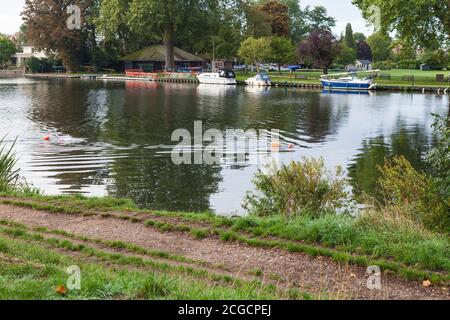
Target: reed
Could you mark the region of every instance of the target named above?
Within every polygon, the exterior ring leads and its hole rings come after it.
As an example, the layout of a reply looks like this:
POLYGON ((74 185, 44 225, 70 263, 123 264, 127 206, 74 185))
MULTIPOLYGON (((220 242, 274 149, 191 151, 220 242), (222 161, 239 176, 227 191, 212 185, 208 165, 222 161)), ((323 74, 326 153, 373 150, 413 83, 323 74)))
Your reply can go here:
POLYGON ((6 142, 6 137, 0 138, 0 192, 7 192, 15 190, 18 186, 20 177, 19 173, 19 169, 16 169, 17 157, 13 150, 17 140, 17 137, 9 147, 6 142))

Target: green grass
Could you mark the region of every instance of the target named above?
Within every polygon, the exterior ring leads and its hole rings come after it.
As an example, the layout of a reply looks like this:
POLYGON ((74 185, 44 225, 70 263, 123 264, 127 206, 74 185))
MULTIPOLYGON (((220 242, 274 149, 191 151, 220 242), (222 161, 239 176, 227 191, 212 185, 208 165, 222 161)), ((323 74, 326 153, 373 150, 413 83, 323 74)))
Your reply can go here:
POLYGON ((128 256, 117 253, 110 253, 56 238, 45 238, 37 234, 32 234, 21 228, 0 228, 0 239, 0 299, 176 299, 275 299, 292 297, 291 291, 299 298, 306 296, 294 289, 290 289, 288 293, 282 292, 271 286, 264 286, 257 282, 243 282, 227 276, 218 276, 199 269, 181 266, 173 266, 134 256, 128 256), (73 264, 80 267, 82 274, 81 290, 68 291, 67 295, 61 295, 55 292, 55 288, 66 283, 68 276, 64 270, 73 264), (79 252, 75 257, 64 252, 79 252), (95 263, 87 257, 96 257, 95 263), (54 249, 64 249, 63 253, 54 249))
POLYGON ((216 236, 223 241, 237 241, 252 246, 270 248, 276 247, 293 252, 302 252, 312 255, 321 255, 330 257, 336 261, 341 261, 364 265, 375 262, 387 269, 410 278, 419 279, 431 278, 446 282, 450 268, 449 238, 444 235, 418 232, 414 230, 394 228, 371 228, 357 223, 357 219, 340 215, 329 215, 316 219, 301 217, 287 220, 280 216, 265 218, 252 217, 228 218, 215 215, 209 212, 203 213, 192 213, 139 210, 131 203, 125 200, 76 197, 47 197, 39 195, 29 198, 17 197, 0 202, 54 212, 108 215, 108 211, 137 211, 148 214, 148 219, 141 221, 147 226, 165 232, 185 232, 200 240, 208 236, 216 236), (152 219, 152 216, 177 218, 180 223, 173 224, 152 219), (201 223, 204 227, 194 227, 189 223, 201 223), (441 271, 441 275, 435 273, 441 271))
MULTIPOLYGON (((378 73, 385 75, 390 75, 392 79, 384 79, 378 78, 374 81, 379 85, 390 86, 399 86, 403 87, 420 86, 435 86, 443 88, 449 86, 449 82, 436 82, 436 74, 443 74, 447 79, 450 75, 450 71, 424 71, 408 69, 393 69, 391 70, 382 70, 378 73), (402 78, 406 76, 415 76, 414 84, 412 81, 406 81, 402 78)), ((313 72, 298 71, 291 75, 287 72, 270 72, 269 74, 273 81, 278 82, 282 82, 302 84, 319 84, 319 79, 323 72, 311 71, 313 72)), ((246 74, 242 72, 237 72, 237 79, 243 81, 255 74, 249 72, 246 74)), ((330 72, 330 76, 334 73, 340 74, 344 71, 338 72, 330 72)), ((364 73, 360 73, 360 75, 364 75, 364 73)))

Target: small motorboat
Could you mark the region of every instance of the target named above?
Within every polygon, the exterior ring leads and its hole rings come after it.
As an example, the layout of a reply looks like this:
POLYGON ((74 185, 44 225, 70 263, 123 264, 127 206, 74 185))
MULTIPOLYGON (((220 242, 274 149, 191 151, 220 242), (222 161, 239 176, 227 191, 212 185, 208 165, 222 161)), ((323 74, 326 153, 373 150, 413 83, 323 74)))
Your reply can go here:
POLYGON ((245 81, 247 85, 256 86, 271 86, 271 80, 269 76, 266 72, 260 72, 255 76, 250 78, 245 81))
POLYGON ((212 84, 233 85, 237 85, 236 76, 233 70, 221 69, 223 70, 219 70, 216 72, 210 72, 202 73, 196 76, 201 84, 212 84))
POLYGON ((349 76, 348 76, 337 79, 329 79, 326 77, 321 77, 321 82, 325 89, 336 90, 371 90, 376 88, 376 85, 371 77, 368 77, 364 79, 360 79, 354 74, 349 76))

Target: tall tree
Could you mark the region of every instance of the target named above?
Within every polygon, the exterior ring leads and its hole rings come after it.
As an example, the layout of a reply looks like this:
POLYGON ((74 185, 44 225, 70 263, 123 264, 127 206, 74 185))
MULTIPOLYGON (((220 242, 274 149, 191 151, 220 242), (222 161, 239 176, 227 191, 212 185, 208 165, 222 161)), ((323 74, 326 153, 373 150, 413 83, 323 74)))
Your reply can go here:
POLYGON ((269 17, 273 34, 278 36, 287 37, 290 35, 290 26, 289 7, 285 4, 277 0, 269 0, 264 2, 262 6, 262 11, 264 11, 269 17))
POLYGON ((272 58, 271 56, 272 61, 277 63, 279 71, 281 70, 281 65, 290 63, 295 60, 295 46, 289 38, 283 37, 275 36, 271 38, 272 58))
POLYGON ((175 70, 174 47, 175 43, 181 39, 195 35, 200 35, 205 36, 204 32, 208 28, 201 28, 208 19, 209 15, 217 3, 218 2, 214 0, 132 0, 130 6, 129 23, 132 31, 137 32, 151 34, 157 34, 165 45, 166 70, 175 70))
POLYGON ((36 48, 50 52, 57 52, 63 61, 64 65, 68 71, 76 71, 80 69, 81 64, 86 58, 89 48, 92 47, 92 41, 95 41, 95 32, 92 28, 91 20, 93 11, 97 4, 97 0, 26 0, 22 16, 27 26, 27 38, 36 48), (69 6, 75 4, 80 8, 81 18, 81 29, 73 28, 68 28, 67 21, 70 16, 67 10, 69 6))
POLYGON ((95 21, 101 35, 104 37, 107 42, 118 42, 120 47, 120 51, 123 56, 129 53, 131 33, 128 23, 128 19, 129 7, 132 0, 105 0, 101 2, 99 16, 95 21))
POLYGON ((245 13, 245 21, 246 28, 245 32, 246 36, 251 37, 267 37, 272 35, 272 28, 270 16, 264 11, 262 9, 261 5, 257 4, 251 4, 245 7, 245 13))
POLYGON ((366 60, 372 61, 372 52, 371 48, 367 42, 365 41, 358 41, 356 44, 356 53, 357 59, 366 60))
POLYGON ((260 64, 270 59, 273 55, 271 43, 271 39, 267 37, 259 38, 258 39, 250 37, 243 41, 239 49, 238 53, 239 57, 240 57, 244 60, 245 64, 255 65, 259 72, 260 64))
POLYGON ((406 3, 404 0, 353 0, 353 3, 362 10, 364 17, 373 22, 380 23, 381 31, 385 33, 396 31, 400 39, 408 43, 421 46, 427 48, 434 49, 440 46, 448 45, 450 37, 450 1, 442 0, 411 0, 406 3))
POLYGON ((367 41, 372 50, 373 60, 376 62, 387 60, 391 57, 392 51, 391 47, 392 43, 390 36, 382 32, 376 32, 369 37, 367 41))
POLYGON ((349 22, 346 26, 345 33, 344 41, 347 47, 351 48, 355 48, 355 41, 353 35, 353 31, 352 26, 349 22))
POLYGON ((324 74, 327 74, 329 68, 339 54, 341 50, 340 44, 335 37, 330 31, 326 30, 315 30, 309 35, 308 39, 300 43, 298 47, 297 52, 300 60, 303 61, 311 60, 316 67, 323 69, 324 74))

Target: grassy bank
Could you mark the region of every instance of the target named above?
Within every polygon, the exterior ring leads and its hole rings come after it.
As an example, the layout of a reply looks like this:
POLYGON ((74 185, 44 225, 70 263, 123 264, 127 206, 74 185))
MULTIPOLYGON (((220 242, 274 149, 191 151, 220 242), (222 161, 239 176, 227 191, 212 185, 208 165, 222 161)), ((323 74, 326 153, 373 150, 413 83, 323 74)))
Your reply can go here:
POLYGON ((265 217, 252 216, 227 218, 208 213, 167 212, 138 209, 130 200, 110 198, 86 198, 82 196, 46 196, 31 194, 27 195, 4 193, 0 195, 0 203, 57 213, 62 213, 78 215, 109 217, 143 224, 148 227, 164 232, 178 232, 187 233, 196 240, 211 237, 226 242, 238 242, 257 247, 278 248, 292 252, 301 252, 316 256, 327 256, 336 261, 366 266, 373 264, 379 265, 383 270, 393 272, 409 279, 420 280, 430 279, 437 283, 444 283, 449 280, 450 262, 449 237, 424 230, 418 232, 416 228, 409 228, 401 224, 396 225, 390 224, 376 224, 369 228, 358 219, 342 215, 328 215, 313 219, 306 216, 287 219, 281 216, 265 217))
POLYGON ((0 231, 0 299, 209 299, 282 299, 309 298, 311 297, 294 290, 279 291, 275 286, 266 286, 257 281, 242 281, 229 276, 221 276, 198 268, 175 266, 145 257, 101 250, 93 246, 82 244, 61 238, 43 235, 43 230, 31 231, 20 225, 3 222, 0 231), (65 268, 77 265, 82 271, 82 285, 80 290, 70 290, 65 287, 69 276, 65 268))

